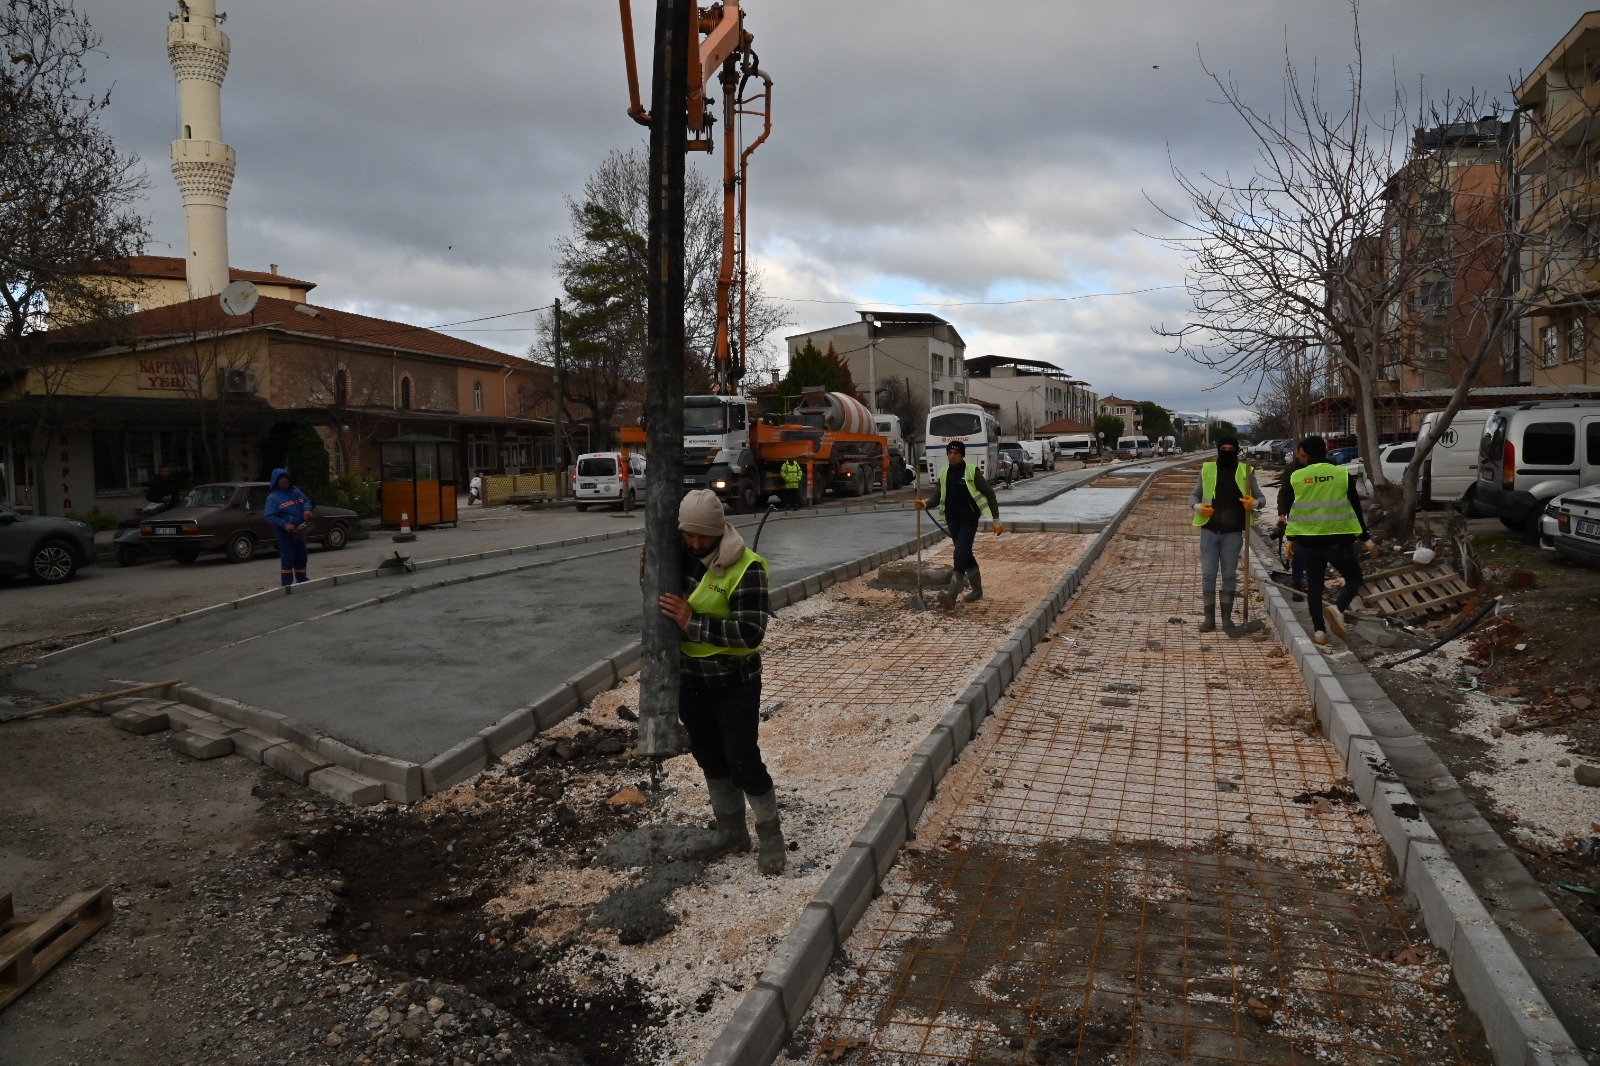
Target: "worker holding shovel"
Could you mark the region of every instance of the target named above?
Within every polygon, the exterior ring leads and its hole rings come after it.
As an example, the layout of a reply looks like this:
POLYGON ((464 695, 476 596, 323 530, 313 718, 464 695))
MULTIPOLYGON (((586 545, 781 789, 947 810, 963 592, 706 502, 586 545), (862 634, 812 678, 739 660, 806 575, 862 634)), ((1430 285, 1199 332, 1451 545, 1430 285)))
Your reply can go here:
POLYGON ((1232 613, 1237 594, 1239 563, 1246 525, 1261 495, 1253 468, 1239 461, 1239 441, 1228 435, 1219 441, 1216 460, 1204 463, 1189 502, 1194 512, 1193 525, 1200 528, 1203 602, 1204 612, 1200 632, 1213 632, 1217 627, 1217 580, 1219 568, 1222 576, 1221 610, 1223 631, 1232 638, 1243 632, 1233 624, 1232 613))
POLYGON ((990 523, 994 534, 1003 532, 996 493, 982 472, 965 461, 966 443, 953 439, 947 446, 948 465, 939 471, 935 495, 926 500, 918 499, 915 506, 920 510, 939 505, 953 545, 953 575, 950 585, 939 593, 940 603, 947 608, 953 607, 965 583, 970 583, 971 591, 965 598, 966 602, 975 602, 983 598, 982 578, 972 548, 981 519, 990 523))

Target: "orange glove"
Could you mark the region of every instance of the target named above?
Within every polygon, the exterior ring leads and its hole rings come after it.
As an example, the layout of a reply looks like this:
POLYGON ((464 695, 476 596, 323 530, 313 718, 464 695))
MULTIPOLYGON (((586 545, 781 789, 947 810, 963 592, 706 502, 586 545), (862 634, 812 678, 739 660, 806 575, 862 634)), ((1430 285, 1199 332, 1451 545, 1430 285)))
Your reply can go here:
POLYGON ((919 497, 914 500, 914 509, 920 511, 927 509, 927 504, 925 500, 919 497))
POLYGON ((1295 552, 1295 541, 1292 539, 1285 539, 1285 555, 1287 559, 1292 560, 1295 552))
POLYGON ((1249 495, 1245 495, 1241 497, 1241 501, 1246 511, 1250 511, 1254 510, 1257 502, 1255 498, 1249 495))
POLYGON ((992 528, 992 530, 995 536, 1001 535, 1004 531, 1004 527, 1002 523, 998 521, 994 521, 992 528))
POLYGON ((1370 558, 1375 558, 1379 556, 1381 552, 1379 545, 1374 541, 1368 541, 1366 546, 1367 552, 1370 558))
POLYGON ((1204 518, 1209 518, 1213 516, 1214 512, 1213 506, 1209 503, 1202 502, 1194 505, 1194 509, 1197 514, 1204 518))

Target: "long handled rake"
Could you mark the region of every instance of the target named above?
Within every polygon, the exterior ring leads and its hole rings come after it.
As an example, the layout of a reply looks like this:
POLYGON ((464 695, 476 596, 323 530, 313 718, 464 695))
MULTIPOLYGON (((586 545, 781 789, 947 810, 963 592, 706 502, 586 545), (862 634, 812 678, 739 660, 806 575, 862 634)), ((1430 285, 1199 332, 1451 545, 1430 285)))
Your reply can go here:
MULTIPOLYGON (((1242 621, 1236 635, 1244 635, 1263 631, 1266 626, 1259 620, 1251 621, 1249 614, 1251 588, 1249 580, 1250 540, 1254 520, 1253 511, 1245 511, 1245 522, 1243 544, 1240 560, 1241 569, 1240 588, 1242 603, 1242 621)), ((1253 469, 1247 463, 1245 480, 1247 491, 1253 477, 1253 469)))

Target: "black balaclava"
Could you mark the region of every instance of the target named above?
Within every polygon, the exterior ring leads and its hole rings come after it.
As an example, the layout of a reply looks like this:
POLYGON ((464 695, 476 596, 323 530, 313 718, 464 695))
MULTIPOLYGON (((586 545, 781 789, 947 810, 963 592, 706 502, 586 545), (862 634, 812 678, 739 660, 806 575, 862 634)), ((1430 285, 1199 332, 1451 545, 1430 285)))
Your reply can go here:
POLYGON ((1217 461, 1220 470, 1231 470, 1235 468, 1238 462, 1239 454, 1239 443, 1236 437, 1226 436, 1218 441, 1217 461))

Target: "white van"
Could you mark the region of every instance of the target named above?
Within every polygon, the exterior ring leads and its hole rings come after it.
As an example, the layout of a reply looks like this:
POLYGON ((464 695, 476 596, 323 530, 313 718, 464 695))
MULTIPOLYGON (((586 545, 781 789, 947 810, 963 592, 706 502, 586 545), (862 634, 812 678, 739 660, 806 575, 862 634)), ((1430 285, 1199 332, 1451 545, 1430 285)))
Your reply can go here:
POLYGON ((1154 450, 1152 444, 1148 437, 1140 435, 1118 437, 1115 450, 1118 458, 1141 459, 1154 457, 1154 450))
MULTIPOLYGON (((1421 477, 1419 498, 1423 506, 1445 506, 1459 505, 1470 515, 1477 515, 1474 503, 1481 438, 1493 409, 1465 409, 1457 412, 1424 461, 1421 477)), ((1432 412, 1424 416, 1418 434, 1418 442, 1427 439, 1441 412, 1432 412)))
POLYGON ((1058 460, 1075 460, 1086 461, 1099 455, 1097 439, 1090 435, 1063 435, 1052 438, 1050 442, 1058 460))
POLYGON ((905 438, 898 416, 893 415, 877 414, 874 418, 876 432, 886 438, 890 461, 890 490, 898 489, 911 482, 915 477, 910 465, 912 453, 911 448, 905 438))
POLYGON ((1504 526, 1537 538, 1546 503, 1556 496, 1577 488, 1600 484, 1600 400, 1538 402, 1497 409, 1487 420, 1480 446, 1478 476, 1474 489, 1474 503, 1487 514, 1496 515, 1504 526))
POLYGON ((1054 450, 1048 441, 1028 440, 1018 442, 1029 457, 1033 466, 1037 470, 1055 470, 1055 457, 1054 450))
POLYGON ((637 453, 629 453, 626 480, 621 475, 623 453, 619 452, 584 453, 578 457, 570 475, 571 496, 575 499, 577 511, 586 511, 591 504, 615 504, 621 508, 625 501, 632 507, 641 506, 644 496, 645 458, 637 453))

